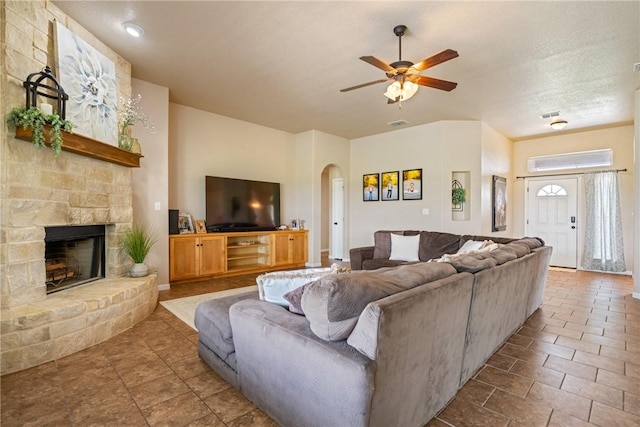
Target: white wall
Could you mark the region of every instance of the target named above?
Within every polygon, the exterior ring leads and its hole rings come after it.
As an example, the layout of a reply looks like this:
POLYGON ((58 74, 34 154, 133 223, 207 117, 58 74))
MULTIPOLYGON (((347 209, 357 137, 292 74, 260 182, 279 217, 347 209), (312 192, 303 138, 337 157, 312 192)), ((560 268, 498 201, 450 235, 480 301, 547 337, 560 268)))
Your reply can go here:
POLYGON ((513 142, 500 134, 487 125, 482 122, 482 155, 481 159, 482 167, 482 205, 481 226, 480 230, 483 235, 492 235, 500 237, 521 237, 524 235, 514 228, 513 221, 515 214, 513 204, 508 201, 513 200, 514 192, 514 180, 512 160, 513 160, 513 142), (493 205, 493 174, 507 178, 507 227, 505 231, 495 232, 491 232, 492 227, 493 205))
POLYGON ((153 230, 157 241, 145 261, 158 275, 158 284, 161 289, 169 285, 168 256, 168 215, 169 185, 169 153, 168 149, 169 141, 169 89, 136 79, 132 79, 132 96, 141 95, 140 107, 145 114, 149 116, 155 127, 154 133, 149 131, 140 124, 133 127, 133 136, 139 139, 144 157, 140 161, 141 167, 132 169, 133 209, 134 224, 148 227, 153 230), (159 203, 160 209, 155 208, 155 203, 159 203))
MULTIPOLYGON (((294 217, 304 219, 309 230, 309 258, 308 265, 317 266, 321 265, 322 233, 322 206, 322 174, 327 165, 334 165, 347 176, 349 169, 349 140, 322 132, 313 130, 295 135, 296 143, 296 208, 294 217)), ((345 234, 348 235, 348 228, 345 227, 345 234)), ((348 208, 345 213, 348 217, 348 208)), ((345 186, 349 185, 345 181, 345 186)))
MULTIPOLYGON (((349 189, 350 212, 349 219, 351 233, 349 247, 367 246, 373 244, 373 232, 382 229, 400 229, 433 230, 449 232, 491 235, 513 235, 508 216, 507 232, 491 233, 491 174, 511 177, 511 142, 481 122, 473 121, 442 121, 435 123, 413 127, 353 140, 351 147, 351 185, 349 189), (363 174, 399 171, 402 180, 402 170, 422 168, 422 200, 407 200, 391 201, 363 202, 362 178, 363 174), (451 213, 451 175, 453 171, 470 171, 471 187, 469 191, 470 219, 466 221, 453 221, 451 213), (428 215, 423 214, 424 209, 430 210, 428 215)), ((508 199, 508 212, 512 210, 508 199)))
MULTIPOLYGON (((609 148, 613 149, 613 166, 609 169, 627 169, 627 172, 619 173, 621 206, 626 266, 628 271, 632 270, 634 265, 633 248, 634 243, 633 204, 634 191, 633 162, 634 152, 633 148, 634 126, 621 126, 618 127, 566 134, 520 141, 514 144, 514 176, 533 176, 542 174, 529 173, 527 169, 527 158, 534 156, 558 154, 609 148)), ((514 227, 517 234, 524 235, 525 229, 525 196, 524 179, 515 180, 513 197, 514 201, 514 210, 518 213, 514 218, 514 227)), ((582 175, 577 175, 579 187, 579 224, 584 222, 584 202, 582 182, 582 175)), ((584 230, 579 227, 580 232, 578 236, 578 265, 581 264, 582 249, 584 240, 584 230)), ((558 171, 558 173, 570 173, 575 171, 558 171)), ((579 173, 594 169, 580 169, 579 173)))
POLYGON ((169 188, 169 208, 183 211, 192 215, 193 219, 205 219, 205 175, 274 182, 281 183, 281 219, 284 224, 295 215, 295 193, 300 184, 295 179, 295 154, 294 135, 288 133, 176 104, 169 103, 169 157, 170 165, 169 188))

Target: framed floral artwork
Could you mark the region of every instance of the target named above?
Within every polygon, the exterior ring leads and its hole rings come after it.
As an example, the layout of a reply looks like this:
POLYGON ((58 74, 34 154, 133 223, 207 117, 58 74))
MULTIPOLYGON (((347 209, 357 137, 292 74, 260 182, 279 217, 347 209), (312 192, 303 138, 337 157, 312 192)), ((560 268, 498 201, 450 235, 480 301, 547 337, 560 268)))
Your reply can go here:
POLYGON ((55 25, 55 38, 58 81, 69 97, 66 106, 66 119, 75 124, 74 133, 89 137, 99 141, 117 146, 118 130, 116 69, 114 62, 109 59, 56 20, 55 25))
POLYGON ((409 170, 403 170, 403 200, 422 200, 422 169, 411 169, 409 170))
POLYGON ((395 200, 399 200, 399 189, 398 185, 399 181, 399 174, 398 170, 393 172, 383 172, 381 175, 381 200, 386 201, 395 200))
POLYGON ((379 201, 379 174, 377 173, 363 175, 363 201, 379 201))

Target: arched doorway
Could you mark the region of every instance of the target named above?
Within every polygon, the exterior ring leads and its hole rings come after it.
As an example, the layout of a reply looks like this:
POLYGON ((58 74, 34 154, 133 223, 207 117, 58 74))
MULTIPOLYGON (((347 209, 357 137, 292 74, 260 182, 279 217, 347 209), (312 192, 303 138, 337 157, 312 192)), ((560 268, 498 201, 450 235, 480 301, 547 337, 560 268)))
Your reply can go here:
POLYGON ((323 170, 321 176, 321 258, 323 264, 330 264, 334 260, 341 260, 346 258, 344 246, 345 240, 345 187, 344 178, 339 167, 329 164, 323 170))

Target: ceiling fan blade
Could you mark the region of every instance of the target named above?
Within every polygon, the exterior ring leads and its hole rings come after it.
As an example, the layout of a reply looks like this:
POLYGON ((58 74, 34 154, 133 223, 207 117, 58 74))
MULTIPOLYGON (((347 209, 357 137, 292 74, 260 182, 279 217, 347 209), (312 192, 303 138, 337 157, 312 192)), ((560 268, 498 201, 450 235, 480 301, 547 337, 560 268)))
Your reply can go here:
POLYGON ((380 83, 386 82, 391 79, 382 79, 374 81, 373 81, 350 87, 343 89, 340 90, 340 92, 345 92, 353 90, 372 85, 380 83))
POLYGON ((397 70, 382 60, 373 56, 361 56, 360 59, 376 67, 381 69, 386 72, 395 75, 397 72, 397 70))
POLYGON ((413 83, 446 91, 451 91, 457 87, 457 83, 449 81, 423 76, 411 76, 410 79, 413 83))
POLYGON ((455 50, 448 49, 441 52, 419 62, 410 67, 407 71, 411 73, 418 73, 424 70, 439 64, 458 57, 458 54, 455 50))

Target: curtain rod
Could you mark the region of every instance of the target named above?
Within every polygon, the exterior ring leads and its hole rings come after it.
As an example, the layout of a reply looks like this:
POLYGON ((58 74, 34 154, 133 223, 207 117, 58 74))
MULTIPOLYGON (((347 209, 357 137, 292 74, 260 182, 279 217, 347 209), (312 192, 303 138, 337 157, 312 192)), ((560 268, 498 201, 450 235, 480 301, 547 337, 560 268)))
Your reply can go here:
MULTIPOLYGON (((554 174, 540 175, 518 176, 517 175, 516 180, 519 179, 529 178, 544 177, 566 176, 567 175, 581 175, 590 172, 578 172, 574 173, 570 173, 554 174)), ((609 170, 593 171, 596 172, 626 172, 627 170, 626 168, 624 169, 609 170)))

